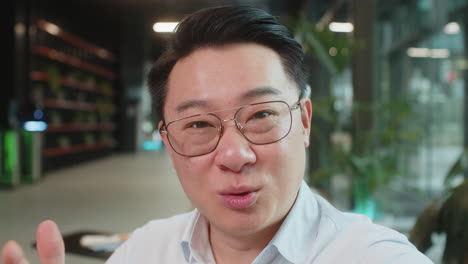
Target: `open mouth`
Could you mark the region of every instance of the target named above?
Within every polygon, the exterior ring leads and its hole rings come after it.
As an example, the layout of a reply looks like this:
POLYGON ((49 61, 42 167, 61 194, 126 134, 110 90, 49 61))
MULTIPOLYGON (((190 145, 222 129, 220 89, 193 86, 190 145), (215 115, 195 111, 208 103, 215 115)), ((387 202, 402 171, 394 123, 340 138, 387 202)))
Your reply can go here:
POLYGON ((229 195, 239 196, 243 196, 248 194, 251 192, 244 192, 240 193, 235 193, 229 195))
POLYGON ((256 191, 248 191, 244 192, 234 193, 229 193, 221 194, 220 196, 225 206, 231 209, 236 209, 236 210, 249 208, 255 204, 258 198, 258 192, 256 191))

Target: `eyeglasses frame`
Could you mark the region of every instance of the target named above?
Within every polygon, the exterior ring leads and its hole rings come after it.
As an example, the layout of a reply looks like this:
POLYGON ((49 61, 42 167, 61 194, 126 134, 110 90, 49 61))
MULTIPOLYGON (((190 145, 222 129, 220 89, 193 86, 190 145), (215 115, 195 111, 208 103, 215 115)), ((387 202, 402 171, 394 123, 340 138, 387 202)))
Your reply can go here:
POLYGON ((224 123, 228 121, 234 121, 237 129, 247 141, 255 145, 266 145, 275 143, 285 138, 290 133, 292 126, 292 111, 301 108, 301 98, 291 106, 286 102, 282 100, 276 100, 259 102, 236 107, 213 111, 213 112, 202 113, 176 119, 166 124, 163 119, 159 131, 160 135, 166 135, 169 143, 172 149, 178 154, 185 157, 196 157, 206 155, 213 152, 217 147, 221 139, 222 135, 224 131, 224 123), (266 143, 257 143, 253 142, 244 134, 243 127, 236 119, 236 117, 240 110, 247 107, 261 104, 272 103, 277 103, 275 102, 287 104, 290 116, 290 125, 287 133, 279 139, 272 142, 266 143), (220 122, 220 127, 217 128, 219 137, 216 144, 213 149, 208 152, 202 154, 192 155, 185 155, 178 152, 174 147, 171 142, 169 135, 168 129, 169 125, 175 122, 186 119, 198 116, 202 116, 205 115, 211 115, 217 118, 220 122), (222 112, 237 109, 233 116, 233 118, 224 120, 217 116, 216 113, 222 112))

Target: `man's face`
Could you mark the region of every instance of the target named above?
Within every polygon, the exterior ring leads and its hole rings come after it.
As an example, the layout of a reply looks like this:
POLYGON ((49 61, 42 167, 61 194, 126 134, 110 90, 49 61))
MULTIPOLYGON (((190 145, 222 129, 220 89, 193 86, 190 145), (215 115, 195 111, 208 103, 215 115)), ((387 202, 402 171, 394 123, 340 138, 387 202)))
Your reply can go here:
MULTIPOLYGON (((305 165, 305 148, 308 144, 311 113, 311 101, 305 98, 302 102, 302 109, 292 110, 292 129, 287 137, 275 143, 264 145, 255 145, 247 141, 236 127, 233 121, 224 122, 225 129, 216 149, 208 154, 196 157, 185 157, 175 153, 171 148, 165 135, 163 139, 184 190, 194 205, 210 221, 212 233, 217 231, 236 236, 248 235, 278 227, 294 202, 303 176, 305 165)), ((176 63, 169 77, 167 97, 164 107, 166 123, 179 118, 265 101, 282 100, 291 105, 297 102, 299 93, 294 82, 289 79, 283 69, 280 58, 273 50, 260 45, 241 43, 212 48, 200 48, 176 63)), ((223 120, 234 118, 235 109, 216 113, 223 120)))

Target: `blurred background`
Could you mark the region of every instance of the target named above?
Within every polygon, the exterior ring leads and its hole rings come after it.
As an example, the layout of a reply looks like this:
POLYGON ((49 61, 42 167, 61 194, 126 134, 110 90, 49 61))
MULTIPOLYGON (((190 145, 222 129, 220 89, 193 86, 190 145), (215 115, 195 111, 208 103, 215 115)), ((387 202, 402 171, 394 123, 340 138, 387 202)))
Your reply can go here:
MULTIPOLYGON (((4 62, 0 94, 0 243, 14 238, 26 246, 26 254, 37 264, 32 244, 36 225, 42 220, 51 218, 57 221, 65 235, 80 232, 129 232, 150 220, 188 211, 192 208, 179 185, 155 125, 145 80, 148 70, 161 53, 173 27, 183 16, 201 8, 220 5, 250 5, 270 12, 286 24, 304 46, 314 112, 306 181, 341 210, 363 213, 380 223, 403 233, 436 263, 468 263, 468 121, 468 65, 467 54, 468 0, 221 0, 16 0, 3 3, 1 14, 5 47, 0 50, 4 62)), ((70 252, 67 263, 103 263, 106 255, 74 254, 70 252)))

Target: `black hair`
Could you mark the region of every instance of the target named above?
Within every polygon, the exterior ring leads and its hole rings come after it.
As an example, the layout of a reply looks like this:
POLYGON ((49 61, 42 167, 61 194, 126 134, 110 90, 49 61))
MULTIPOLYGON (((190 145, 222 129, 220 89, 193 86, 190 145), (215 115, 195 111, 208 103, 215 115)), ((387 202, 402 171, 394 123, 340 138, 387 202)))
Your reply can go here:
POLYGON ((202 9, 188 16, 181 21, 169 43, 168 49, 158 58, 148 75, 148 84, 153 100, 155 114, 157 120, 163 120, 164 114, 163 110, 167 91, 167 82, 171 71, 178 60, 187 56, 199 48, 220 46, 237 43, 255 43, 271 48, 280 56, 283 67, 288 77, 296 83, 300 93, 300 99, 306 94, 306 76, 304 66, 304 53, 301 46, 294 38, 290 31, 273 16, 262 10, 245 6, 222 6, 202 9))

